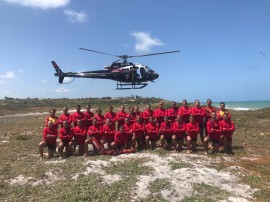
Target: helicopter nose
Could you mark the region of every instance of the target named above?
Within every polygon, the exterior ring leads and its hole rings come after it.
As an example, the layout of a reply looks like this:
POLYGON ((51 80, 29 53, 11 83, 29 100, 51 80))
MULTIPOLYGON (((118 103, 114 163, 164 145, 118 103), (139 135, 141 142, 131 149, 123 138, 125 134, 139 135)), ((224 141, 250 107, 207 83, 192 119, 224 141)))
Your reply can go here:
POLYGON ((159 76, 159 74, 156 73, 152 74, 152 76, 153 80, 157 79, 159 76))

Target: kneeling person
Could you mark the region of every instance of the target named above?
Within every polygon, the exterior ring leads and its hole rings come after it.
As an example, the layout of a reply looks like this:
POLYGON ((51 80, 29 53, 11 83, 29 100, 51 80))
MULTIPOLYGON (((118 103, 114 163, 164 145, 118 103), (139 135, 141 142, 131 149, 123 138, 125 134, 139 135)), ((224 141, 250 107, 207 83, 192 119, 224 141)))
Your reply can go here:
POLYGON ((175 122, 173 124, 173 134, 172 139, 174 150, 177 151, 177 150, 181 151, 182 149, 184 139, 186 136, 186 127, 185 122, 182 121, 182 118, 179 114, 176 118, 175 122))
POLYGON ((71 140, 72 140, 74 133, 73 135, 73 131, 69 125, 68 121, 64 121, 63 124, 63 128, 61 128, 60 133, 60 144, 58 148, 58 150, 60 154, 60 158, 63 158, 63 149, 66 148, 66 156, 69 156, 72 152, 73 151, 72 144, 71 140))
POLYGON ((160 141, 161 139, 161 146, 168 149, 169 150, 171 150, 172 138, 172 125, 168 118, 168 116, 164 116, 164 122, 161 123, 160 129, 159 133, 160 131, 161 136, 160 141), (165 141, 166 143, 166 148, 165 145, 165 141))
POLYGON ((197 138, 198 134, 200 130, 199 126, 197 122, 196 123, 193 115, 190 115, 190 121, 187 125, 186 123, 187 139, 187 143, 188 153, 190 153, 196 150, 197 138))
POLYGON ((120 149, 120 150, 126 147, 127 139, 127 135, 124 130, 124 126, 122 126, 124 125, 120 126, 120 130, 115 133, 114 140, 111 144, 112 149, 120 149))
POLYGON ((151 116, 149 119, 149 123, 145 126, 146 132, 146 136, 145 141, 146 145, 146 149, 149 149, 150 147, 150 142, 151 140, 151 145, 152 149, 155 149, 156 147, 156 143, 160 138, 159 133, 159 129, 158 125, 155 120, 155 118, 151 116))
POLYGON ((77 126, 73 129, 74 133, 74 139, 73 143, 74 149, 73 151, 75 152, 77 144, 78 146, 79 144, 79 155, 83 155, 84 149, 84 144, 87 136, 87 132, 86 128, 83 123, 82 120, 78 120, 77 122, 77 126))

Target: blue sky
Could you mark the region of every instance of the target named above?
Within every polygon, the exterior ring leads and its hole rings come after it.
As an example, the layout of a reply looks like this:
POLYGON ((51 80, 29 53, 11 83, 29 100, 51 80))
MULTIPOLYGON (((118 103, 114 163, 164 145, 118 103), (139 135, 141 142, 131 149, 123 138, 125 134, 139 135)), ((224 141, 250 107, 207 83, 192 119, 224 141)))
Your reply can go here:
POLYGON ((0 42, 0 99, 5 97, 26 98, 98 97, 107 96, 118 97, 122 96, 137 95, 148 97, 159 97, 171 100, 180 101, 184 98, 191 102, 197 99, 204 101, 210 97, 213 101, 270 100, 270 25, 270 1, 266 0, 174 0, 167 1, 157 0, 106 0, 101 1, 69 0, 0 0, 0 23, 1 27, 0 42), (180 53, 130 59, 131 62, 148 65, 161 75, 154 83, 150 83, 145 89, 120 91, 115 90, 116 82, 108 80, 86 79, 75 79, 70 85, 60 85, 50 62, 54 59, 63 71, 85 71, 102 69, 118 58, 79 50, 80 47, 86 48, 118 55, 126 54, 131 55, 180 50, 180 53))

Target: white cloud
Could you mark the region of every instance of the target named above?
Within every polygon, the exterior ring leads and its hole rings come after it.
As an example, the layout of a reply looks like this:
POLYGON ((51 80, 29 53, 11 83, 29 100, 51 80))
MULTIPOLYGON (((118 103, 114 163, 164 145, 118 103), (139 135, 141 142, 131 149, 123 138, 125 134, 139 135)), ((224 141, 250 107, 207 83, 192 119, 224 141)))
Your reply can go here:
POLYGON ((72 22, 77 22, 81 23, 85 22, 87 18, 87 14, 85 12, 81 11, 82 12, 77 12, 73 10, 69 9, 65 9, 64 12, 64 14, 68 16, 68 20, 70 20, 72 22))
POLYGON ((14 72, 12 71, 7 71, 5 74, 1 75, 0 74, 0 78, 8 79, 17 78, 14 72))
POLYGON ((162 41, 160 39, 156 38, 152 38, 149 33, 145 32, 134 32, 133 31, 132 36, 134 36, 136 40, 135 49, 137 51, 147 52, 151 50, 153 46, 160 46, 164 45, 162 41))
POLYGON ((42 80, 42 83, 46 83, 48 81, 46 80, 42 80))
POLYGON ((4 93, 3 94, 7 95, 7 94, 11 93, 7 90, 6 90, 2 92, 4 93))
POLYGON ((69 0, 2 0, 8 3, 16 4, 24 6, 37 8, 46 9, 55 8, 65 6, 71 1, 69 0))
POLYGON ((67 93, 73 91, 62 87, 59 87, 59 88, 55 90, 55 92, 60 93, 67 93))

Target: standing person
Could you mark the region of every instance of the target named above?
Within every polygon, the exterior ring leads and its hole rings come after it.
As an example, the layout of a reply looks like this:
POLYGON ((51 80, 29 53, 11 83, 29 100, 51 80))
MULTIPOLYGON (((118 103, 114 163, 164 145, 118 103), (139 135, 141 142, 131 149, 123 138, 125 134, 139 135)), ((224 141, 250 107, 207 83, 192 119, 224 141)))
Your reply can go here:
POLYGON ((125 132, 123 124, 120 128, 120 130, 115 133, 114 140, 111 145, 112 149, 121 149, 125 148, 125 146, 127 142, 127 134, 125 132))
POLYGON ((215 153, 219 152, 219 148, 221 140, 221 138, 222 128, 219 120, 218 120, 215 112, 212 112, 211 114, 211 118, 207 123, 207 127, 208 135, 204 140, 205 154, 208 154, 208 145, 210 141, 212 142, 213 146, 213 153, 215 153))
POLYGON ((204 120, 205 114, 204 109, 200 106, 200 102, 199 100, 195 100, 195 106, 191 108, 191 113, 193 116, 195 120, 195 122, 197 122, 199 126, 200 130, 199 132, 202 145, 203 145, 204 141, 204 135, 203 137, 204 129, 204 120))
POLYGON ((82 106, 78 105, 76 107, 76 113, 75 111, 72 115, 73 125, 75 128, 77 125, 77 121, 80 120, 84 123, 82 124, 85 124, 85 117, 83 112, 81 112, 81 107, 82 106))
POLYGON ((160 139, 161 143, 161 146, 164 148, 168 148, 166 149, 171 150, 172 142, 172 136, 173 132, 172 129, 172 125, 167 116, 164 116, 164 122, 162 122, 160 128, 159 132, 161 135, 160 139), (166 142, 166 147, 165 145, 166 142))
POLYGON ((136 121, 133 125, 132 127, 133 131, 132 146, 134 149, 136 146, 136 141, 138 145, 138 150, 142 150, 143 148, 143 139, 145 128, 141 118, 141 116, 137 116, 136 121))
POLYGON ((131 124, 133 125, 136 121, 137 116, 134 110, 134 107, 133 106, 129 108, 129 113, 128 117, 131 124))
POLYGON ((93 117, 97 120, 97 124, 99 124, 102 128, 105 122, 105 118, 102 114, 102 111, 99 107, 96 111, 96 115, 93 117))
POLYGON ((90 138, 86 140, 85 143, 84 147, 85 151, 85 156, 87 155, 88 149, 88 144, 92 144, 93 140, 94 137, 101 145, 101 141, 103 134, 102 127, 97 123, 97 119, 95 118, 93 118, 92 122, 92 126, 90 126, 87 133, 89 137, 90 138))
POLYGON ((91 107, 90 105, 86 105, 86 111, 84 112, 85 124, 84 124, 86 128, 87 131, 88 129, 92 124, 92 121, 94 117, 94 113, 92 112, 91 111, 91 107))
POLYGON ((45 126, 48 127, 48 122, 51 121, 54 127, 57 128, 58 128, 59 120, 57 116, 56 115, 56 109, 52 108, 50 111, 50 115, 46 117, 45 122, 45 126))
POLYGON ((103 138, 102 143, 103 145, 107 143, 108 144, 108 148, 109 150, 111 149, 111 145, 114 140, 115 132, 115 128, 114 124, 112 124, 110 119, 108 118, 107 117, 105 125, 103 127, 103 138))
POLYGON ((173 133, 172 140, 173 146, 175 151, 181 151, 183 145, 184 139, 186 136, 186 126, 185 122, 182 121, 182 118, 179 114, 176 118, 175 122, 174 122, 172 127, 173 133))
POLYGON ((228 114, 226 112, 223 116, 223 120, 220 122, 222 130, 222 133, 224 137, 224 152, 228 153, 232 153, 232 139, 233 133, 235 130, 235 126, 233 121, 230 121, 232 120, 228 118, 228 114))
POLYGON ((191 110, 189 106, 187 104, 187 100, 184 99, 182 102, 182 106, 179 108, 178 113, 182 118, 182 121, 186 123, 185 124, 189 123, 189 117, 191 114, 191 110))
POLYGON ((169 119, 172 123, 174 123, 176 118, 177 117, 179 108, 176 106, 176 102, 174 101, 170 104, 172 105, 170 109, 167 110, 167 115, 169 119))
POLYGON ((166 114, 166 111, 164 107, 163 106, 163 102, 159 102, 159 109, 158 107, 155 111, 154 109, 154 117, 155 117, 157 122, 159 125, 160 128, 162 122, 164 122, 164 118, 166 114))
POLYGON ((206 126, 208 121, 211 117, 211 113, 214 112, 216 112, 216 109, 212 106, 212 102, 211 99, 207 99, 207 106, 203 109, 205 109, 205 119, 204 123, 205 131, 205 136, 209 135, 208 134, 207 131, 207 126, 206 126))
POLYGON ((85 126, 83 124, 81 120, 78 120, 77 122, 77 126, 73 128, 74 136, 74 140, 73 144, 74 148, 73 150, 75 153, 76 147, 78 144, 79 146, 79 155, 83 155, 84 149, 84 145, 87 135, 87 130, 85 126))
POLYGON ((60 136, 60 143, 58 149, 58 150, 60 154, 60 158, 64 158, 63 153, 63 149, 66 148, 66 156, 68 157, 72 152, 73 151, 72 144, 71 140, 72 140, 74 134, 72 129, 69 125, 67 121, 64 121, 63 124, 63 128, 61 128, 59 138, 60 136))
POLYGON ((56 127, 55 128, 52 121, 48 121, 48 126, 45 127, 42 132, 43 138, 43 139, 39 144, 39 151, 41 159, 43 159, 44 156, 43 151, 44 153, 44 147, 48 147, 48 158, 52 158, 54 155, 55 150, 56 146, 56 140, 58 136, 58 131, 56 127))
POLYGON ((120 110, 117 114, 117 117, 118 127, 116 128, 120 129, 120 126, 124 125, 125 121, 125 118, 129 117, 127 116, 129 115, 125 112, 125 108, 122 104, 122 106, 120 106, 120 110))
POLYGON ((110 119, 111 123, 115 126, 116 120, 117 122, 117 117, 115 112, 113 112, 113 107, 111 106, 108 107, 108 112, 106 112, 105 117, 105 119, 110 119))
POLYGON ((63 108, 63 113, 59 118, 59 123, 61 126, 62 129, 63 127, 63 122, 66 121, 67 121, 69 126, 72 124, 72 117, 68 112, 68 108, 66 107, 63 108))
POLYGON ((197 138, 198 134, 200 129, 198 124, 195 120, 193 115, 190 115, 190 122, 187 124, 186 124, 187 138, 187 143, 188 153, 194 152, 196 150, 197 138))
POLYGON ((133 130, 132 128, 133 126, 129 120, 129 118, 125 118, 125 124, 123 125, 124 127, 124 131, 127 136, 127 142, 126 144, 128 149, 131 148, 132 144, 133 130))
POLYGON ((224 102, 220 102, 220 108, 217 112, 217 118, 219 121, 223 120, 223 116, 226 112, 227 114, 227 118, 230 119, 231 119, 231 115, 229 111, 226 109, 225 108, 225 103, 224 102))
POLYGON ((147 104, 146 107, 147 108, 143 111, 142 116, 143 120, 145 125, 149 123, 149 119, 151 116, 152 118, 154 114, 152 113, 154 113, 152 109, 151 108, 151 104, 147 104))
POLYGON ((136 115, 137 116, 141 116, 142 119, 142 112, 140 112, 139 107, 137 104, 134 108, 134 112, 136 115))
POLYGON ((149 149, 150 147, 150 142, 151 140, 151 145, 152 149, 155 149, 156 147, 156 143, 160 138, 159 133, 159 129, 158 125, 155 120, 155 118, 151 116, 149 119, 149 123, 145 125, 146 136, 145 141, 146 149, 149 149))

